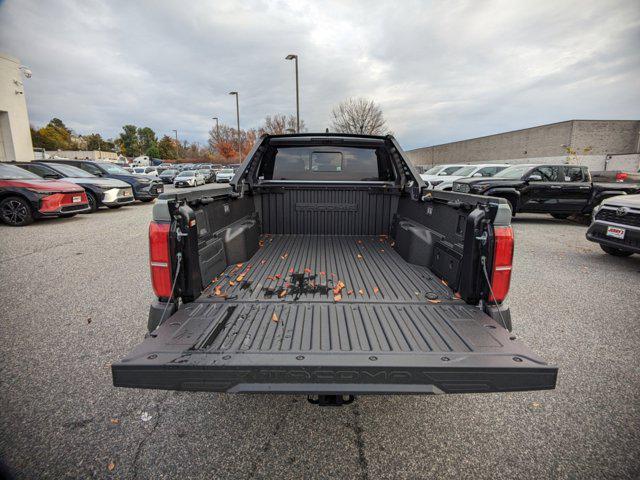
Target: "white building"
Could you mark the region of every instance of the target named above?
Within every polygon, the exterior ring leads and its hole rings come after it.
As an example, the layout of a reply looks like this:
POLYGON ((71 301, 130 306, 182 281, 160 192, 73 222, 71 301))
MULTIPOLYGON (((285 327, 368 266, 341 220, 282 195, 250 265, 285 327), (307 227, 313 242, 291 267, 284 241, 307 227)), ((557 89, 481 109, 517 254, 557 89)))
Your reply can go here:
POLYGON ((119 159, 119 155, 115 152, 94 150, 79 150, 75 151, 69 150, 47 150, 46 152, 47 158, 51 158, 56 157, 60 158, 75 159, 101 160, 115 162, 119 159))
POLYGON ((21 64, 19 60, 10 56, 0 53, 0 161, 30 161, 34 159, 34 154, 29 125, 29 121, 26 103, 24 84, 25 76, 31 75, 28 70, 20 68, 21 64))

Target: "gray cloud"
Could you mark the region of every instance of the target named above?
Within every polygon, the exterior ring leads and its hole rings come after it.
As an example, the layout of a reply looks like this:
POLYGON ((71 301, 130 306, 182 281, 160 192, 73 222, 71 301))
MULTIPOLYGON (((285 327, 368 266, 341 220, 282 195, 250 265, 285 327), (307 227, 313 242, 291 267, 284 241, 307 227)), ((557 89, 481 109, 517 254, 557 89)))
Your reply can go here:
POLYGON ((636 1, 428 2, 298 2, 288 1, 210 2, 28 1, 8 0, 0 4, 0 49, 21 59, 35 74, 25 85, 32 124, 41 125, 56 115, 81 134, 96 131, 114 137, 125 122, 150 127, 161 135, 177 128, 182 138, 204 142, 214 115, 231 124, 235 123, 235 102, 226 92, 240 91, 242 127, 257 127, 266 114, 295 112, 293 65, 283 59, 288 52, 300 54, 301 112, 310 130, 323 131, 328 124, 331 107, 348 96, 368 96, 381 103, 390 127, 407 149, 573 118, 640 118, 640 5, 636 1))

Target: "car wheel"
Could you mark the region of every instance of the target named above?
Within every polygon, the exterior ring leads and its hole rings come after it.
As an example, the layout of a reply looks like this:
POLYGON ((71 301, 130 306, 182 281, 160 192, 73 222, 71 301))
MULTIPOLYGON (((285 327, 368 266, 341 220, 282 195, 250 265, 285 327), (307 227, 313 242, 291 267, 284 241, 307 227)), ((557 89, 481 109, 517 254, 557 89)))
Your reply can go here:
POLYGON ((633 252, 626 250, 616 248, 601 244, 600 246, 602 250, 610 255, 620 257, 626 257, 630 256, 634 253, 633 252))
POLYGON ((0 202, 0 218, 7 224, 13 226, 25 226, 30 224, 34 221, 32 209, 28 201, 20 197, 8 197, 0 202))
POLYGON ((154 200, 153 198, 146 198, 144 199, 140 199, 141 202, 146 203, 150 202, 154 200))
POLYGON ((566 219, 571 215, 569 214, 561 214, 555 213, 550 215, 553 216, 551 217, 558 219, 566 219))
POLYGON ((97 211, 98 209, 98 203, 96 198, 94 194, 92 193, 87 191, 87 197, 90 208, 90 211, 86 213, 93 213, 97 211))

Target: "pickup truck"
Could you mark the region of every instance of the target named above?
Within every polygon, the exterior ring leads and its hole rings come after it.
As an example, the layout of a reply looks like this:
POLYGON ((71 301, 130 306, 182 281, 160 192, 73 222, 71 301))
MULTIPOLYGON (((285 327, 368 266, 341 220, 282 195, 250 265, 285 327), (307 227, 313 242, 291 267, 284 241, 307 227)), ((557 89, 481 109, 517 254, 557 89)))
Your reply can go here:
POLYGON ((555 389, 558 368, 548 364, 510 333, 512 319, 506 299, 510 285, 514 240, 507 200, 499 198, 428 190, 394 137, 335 134, 263 135, 236 173, 228 188, 212 187, 163 194, 155 204, 149 229, 151 281, 156 298, 150 306, 147 337, 128 356, 112 364, 113 385, 123 387, 240 393, 306 394, 322 405, 339 405, 361 394, 417 394, 495 392, 555 389))
POLYGON ((573 214, 590 214, 594 207, 606 198, 623 194, 632 194, 640 192, 640 184, 602 183, 593 183, 587 166, 571 165, 523 164, 510 167, 489 178, 467 178, 454 181, 453 192, 485 195, 507 199, 513 215, 520 212, 541 213, 549 213, 555 218, 564 219, 573 214))

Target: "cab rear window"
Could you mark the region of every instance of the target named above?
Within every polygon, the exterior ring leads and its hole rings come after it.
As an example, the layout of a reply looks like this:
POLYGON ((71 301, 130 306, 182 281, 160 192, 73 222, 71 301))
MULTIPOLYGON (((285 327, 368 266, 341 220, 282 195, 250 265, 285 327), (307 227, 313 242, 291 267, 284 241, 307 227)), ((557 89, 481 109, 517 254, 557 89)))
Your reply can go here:
POLYGON ((385 148, 320 146, 286 147, 279 146, 271 148, 260 165, 259 176, 260 180, 301 181, 391 181, 395 178, 388 154, 385 148))

